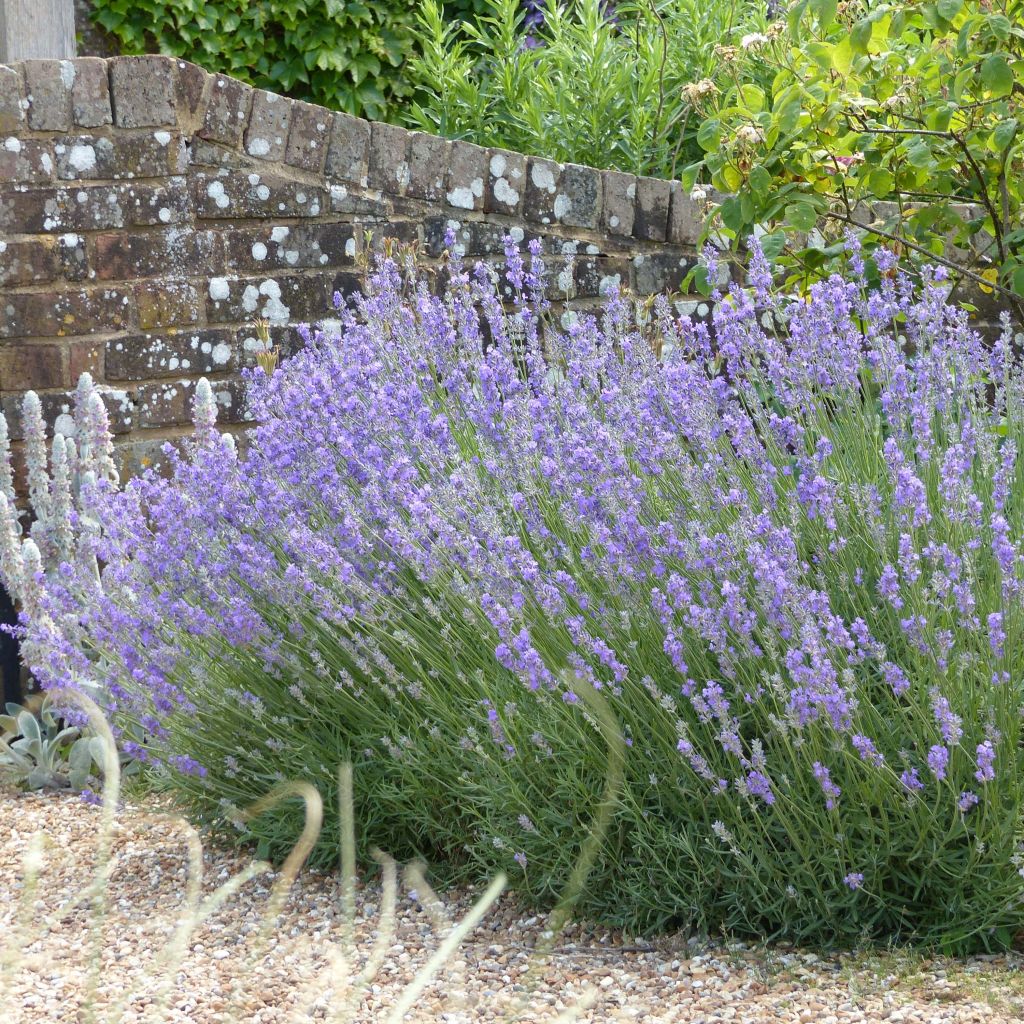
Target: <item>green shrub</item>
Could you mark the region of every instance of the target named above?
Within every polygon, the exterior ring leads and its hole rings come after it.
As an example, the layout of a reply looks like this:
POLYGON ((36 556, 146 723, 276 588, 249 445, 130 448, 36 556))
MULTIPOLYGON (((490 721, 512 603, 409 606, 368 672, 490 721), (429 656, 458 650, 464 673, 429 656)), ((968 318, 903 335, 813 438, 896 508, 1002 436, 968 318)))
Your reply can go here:
POLYGON ((684 86, 718 74, 715 46, 764 25, 751 4, 737 0, 624 0, 614 5, 614 20, 607 15, 604 0, 578 0, 570 5, 547 0, 543 26, 533 29, 537 46, 525 46, 527 9, 517 0, 486 0, 486 13, 464 26, 447 20, 437 0, 424 0, 418 22, 418 56, 411 61, 411 74, 418 91, 407 120, 416 127, 450 137, 571 162, 669 178, 699 155, 695 137, 698 124, 684 86))
POLYGON ((866 245, 895 245, 914 263, 946 261, 959 279, 985 289, 1002 288, 1010 301, 1024 295, 1024 152, 1021 145, 1024 110, 1024 5, 1017 0, 991 5, 948 0, 923 2, 803 0, 790 8, 787 21, 728 57, 741 84, 748 66, 771 69, 770 88, 744 83, 705 97, 698 139, 707 155, 686 175, 731 195, 717 208, 713 229, 740 246, 757 225, 770 233, 761 241, 767 251, 784 257, 795 278, 807 279, 832 268, 843 247, 836 243, 852 223, 869 224, 866 245))

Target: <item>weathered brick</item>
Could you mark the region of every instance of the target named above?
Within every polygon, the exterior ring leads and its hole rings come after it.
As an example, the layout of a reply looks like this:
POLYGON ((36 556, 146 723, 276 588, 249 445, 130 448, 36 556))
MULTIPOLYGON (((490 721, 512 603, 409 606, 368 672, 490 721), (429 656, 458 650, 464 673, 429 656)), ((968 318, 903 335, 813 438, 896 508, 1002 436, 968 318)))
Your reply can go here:
POLYGON ((504 255, 504 240, 508 230, 506 225, 483 221, 474 221, 464 225, 464 231, 459 235, 468 235, 468 239, 462 243, 465 247, 465 254, 471 256, 504 255))
POLYGON ((56 254, 59 262, 60 272, 67 280, 75 282, 85 280, 88 276, 89 270, 86 247, 86 236, 72 232, 57 236, 56 243, 56 254))
POLYGON ((653 241, 666 241, 671 188, 670 182, 648 177, 637 177, 636 202, 633 234, 636 238, 653 241))
POLYGON ((93 288, 80 290, 64 289, 56 293, 16 292, 2 298, 4 316, 0 320, 0 338, 25 337, 52 338, 122 330, 130 323, 134 309, 130 296, 123 289, 109 288, 93 288))
POLYGON ((137 476, 147 471, 152 471, 161 476, 169 477, 173 473, 174 462, 165 450, 168 443, 179 450, 184 445, 184 438, 167 440, 162 437, 131 440, 115 445, 114 459, 119 473, 122 479, 137 476))
POLYGON ((630 263, 625 257, 583 256, 576 261, 574 267, 574 276, 576 292, 580 297, 602 297, 608 294, 612 288, 626 290, 630 285, 630 263))
POLYGON ((75 71, 72 61, 44 60, 26 60, 20 63, 24 73, 26 97, 29 102, 27 114, 29 127, 34 130, 45 131, 68 131, 71 127, 71 94, 75 71))
POLYGON ((563 168, 556 162, 531 156, 528 161, 527 179, 523 207, 523 214, 527 220, 547 224, 553 223, 558 219, 557 212, 564 212, 564 197, 561 204, 557 203, 560 191, 563 168))
POLYGON ((365 185, 367 180, 371 129, 369 122, 341 112, 335 112, 332 123, 326 168, 326 175, 334 180, 355 184, 365 185))
POLYGON ((190 62, 178 59, 175 63, 176 69, 176 96, 177 122, 187 134, 192 134, 198 128, 205 111, 204 103, 207 95, 207 83, 211 81, 213 76, 203 68, 190 62))
POLYGON ((324 189, 275 175, 238 172, 216 174, 195 174, 191 181, 192 193, 197 217, 207 219, 259 218, 271 220, 289 217, 317 217, 326 211, 327 195, 324 189))
POLYGON ((96 186, 92 187, 30 189, 0 193, 0 230, 15 233, 49 233, 122 227, 125 223, 126 186, 96 186))
POLYGON ((177 109, 179 101, 178 77, 176 63, 173 58, 157 55, 142 56, 121 56, 112 58, 109 62, 110 81, 114 122, 118 127, 131 128, 173 126, 177 124, 177 109))
POLYGON ((102 343, 86 340, 71 341, 67 348, 69 384, 78 380, 83 373, 88 373, 95 379, 103 379, 103 353, 104 347, 102 343))
POLYGON ((300 225, 254 228, 225 234, 225 266, 229 271, 258 272, 274 269, 333 267, 352 264, 356 253, 356 243, 352 224, 312 222, 300 225))
POLYGON ((555 213, 558 220, 566 225, 591 229, 595 229, 599 226, 602 212, 602 194, 603 190, 601 172, 591 168, 573 164, 566 164, 563 169, 561 187, 555 203, 555 213))
POLYGON ((483 210, 485 183, 488 177, 489 151, 473 144, 461 141, 454 141, 451 148, 448 172, 446 198, 448 205, 460 210, 483 210))
POLYGON ((138 313, 138 324, 142 331, 174 325, 184 325, 196 323, 201 319, 202 304, 196 287, 188 281, 151 279, 137 283, 134 288, 134 295, 138 313))
POLYGON ((98 280, 116 280, 125 281, 155 276, 196 277, 212 276, 220 271, 219 238, 214 232, 172 228, 165 230, 136 233, 121 232, 95 235, 89 240, 92 252, 91 264, 98 280))
POLYGON ((673 182, 671 191, 667 237, 668 242, 681 245, 697 245, 703 230, 703 217, 699 206, 689 195, 679 182, 673 182))
POLYGON ((331 315, 330 292, 325 275, 276 275, 214 278, 209 284, 207 303, 207 318, 212 323, 249 322, 257 315, 273 323, 280 323, 321 320, 331 315))
POLYGON ((383 251, 388 240, 407 245, 415 245, 421 242, 419 223, 407 221, 394 221, 396 222, 375 224, 367 227, 363 237, 369 236, 368 244, 372 251, 383 251))
POLYGON ((71 93, 73 123, 79 127, 92 128, 112 124, 112 116, 106 60, 94 57, 82 57, 71 61, 75 70, 71 93))
POLYGON ((0 133, 5 135, 16 132, 24 122, 24 111, 22 105, 22 84, 21 75, 13 68, 0 64, 0 133))
POLYGON ((249 120, 245 136, 245 149, 249 155, 262 159, 278 162, 283 161, 286 154, 292 105, 292 101, 273 93, 263 90, 255 90, 249 120))
POLYGON ((0 390, 22 390, 59 387, 67 385, 63 351, 60 346, 51 344, 0 344, 0 390))
POLYGON ((526 181, 527 159, 523 155, 502 150, 490 150, 488 162, 488 175, 485 202, 485 211, 514 216, 521 211, 526 181))
POLYGON ((137 185, 124 189, 124 205, 127 219, 131 224, 140 226, 164 224, 175 224, 189 222, 193 215, 192 199, 185 177, 174 177, 167 179, 167 185, 137 185))
MULTIPOLYGON (((138 388, 135 399, 138 425, 143 428, 185 425, 190 424, 196 384, 195 380, 176 380, 142 385, 138 388)), ((218 418, 223 422, 244 422, 247 418, 244 382, 238 379, 212 380, 211 385, 218 408, 218 418)))
POLYGON ((54 146, 58 176, 63 180, 153 178, 182 173, 188 164, 183 136, 165 131, 158 131, 152 134, 128 136, 71 136, 58 139, 54 146))
POLYGON ((633 175, 615 171, 602 171, 603 189, 603 210, 602 225, 609 234, 626 237, 632 237, 635 215, 637 177, 633 175))
POLYGON ((218 73, 213 79, 203 122, 197 134, 201 138, 235 147, 241 147, 243 133, 249 118, 254 90, 249 85, 218 73))
POLYGON ((334 296, 340 296, 344 302, 362 293, 363 279, 357 274, 343 272, 335 275, 332 280, 331 287, 332 314, 337 307, 334 303, 334 296))
POLYGON ((376 197, 365 197, 354 195, 343 185, 332 185, 330 189, 331 211, 336 214, 354 216, 358 218, 375 219, 387 219, 392 215, 394 208, 393 201, 386 196, 376 197))
POLYGON ((61 266, 55 239, 48 237, 20 241, 0 241, 0 287, 16 287, 31 284, 44 283, 54 280, 60 271, 61 266))
POLYGON ((184 374, 204 374, 237 370, 243 363, 243 341, 240 337, 240 332, 233 329, 183 328, 170 327, 165 330, 151 333, 130 335, 108 340, 105 345, 105 372, 107 381, 130 381, 184 374))
POLYGON ((285 159, 287 164, 315 173, 320 173, 324 170, 331 126, 331 113, 322 107, 296 100, 292 105, 292 112, 285 159))
POLYGON ((0 183, 30 181, 38 183, 52 179, 54 167, 54 162, 49 143, 31 139, 20 139, 16 137, 9 137, 0 147, 0 183))
POLYGON ((254 169, 260 166, 259 161, 247 156, 241 149, 228 148, 226 145, 196 138, 192 142, 189 153, 191 166, 198 167, 240 169, 254 169))
POLYGON ((410 132, 403 128, 383 122, 372 122, 368 179, 368 186, 394 195, 404 195, 409 182, 409 150, 410 132))
POLYGON ((408 181, 406 194, 411 197, 432 201, 440 200, 444 195, 451 144, 448 140, 424 133, 415 132, 410 135, 408 155, 408 181))
POLYGON ((695 258, 676 252, 656 252, 636 255, 633 259, 634 270, 635 290, 639 295, 651 295, 678 291, 684 279, 695 264, 695 258))

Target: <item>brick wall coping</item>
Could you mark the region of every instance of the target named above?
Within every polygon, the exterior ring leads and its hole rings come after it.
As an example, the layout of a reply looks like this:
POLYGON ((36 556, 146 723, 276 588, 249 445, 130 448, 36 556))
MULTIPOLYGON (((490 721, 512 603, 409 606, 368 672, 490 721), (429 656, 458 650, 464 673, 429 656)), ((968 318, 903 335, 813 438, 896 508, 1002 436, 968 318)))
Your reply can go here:
MULTIPOLYGON (((4 135, 31 139, 33 135, 113 128, 174 132, 233 150, 258 163, 282 165, 313 183, 378 190, 382 194, 438 202, 456 211, 480 211, 516 217, 532 225, 561 225, 601 231, 618 238, 692 245, 700 234, 700 212, 677 182, 585 167, 442 138, 381 122, 373 122, 263 90, 176 58, 156 55, 21 61, 0 68, 0 154, 4 135)), ((75 171, 98 157, 88 144, 63 152, 51 168, 57 179, 76 178, 75 171)), ((0 155, 0 181, 4 178, 0 155)))

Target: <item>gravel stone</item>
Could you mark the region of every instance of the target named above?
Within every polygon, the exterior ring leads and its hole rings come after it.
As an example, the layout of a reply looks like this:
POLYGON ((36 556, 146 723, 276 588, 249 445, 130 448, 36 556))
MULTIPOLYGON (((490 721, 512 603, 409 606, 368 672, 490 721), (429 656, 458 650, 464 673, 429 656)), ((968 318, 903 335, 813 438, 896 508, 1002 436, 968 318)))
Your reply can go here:
MULTIPOLYGON (((586 924, 572 924, 547 956, 534 956, 546 921, 506 894, 415 1001, 406 1021, 464 1024, 514 1019, 551 1023, 573 1006, 588 1005, 577 1019, 595 1024, 618 1021, 652 1024, 875 1024, 886 1021, 908 1024, 1008 1024, 1022 1020, 1024 1005, 1020 955, 933 960, 906 953, 828 955, 781 946, 713 945, 680 935, 661 936, 650 942, 586 924)), ((184 909, 188 864, 184 823, 128 804, 119 814, 96 988, 97 1024, 124 999, 123 1024, 270 1024, 327 1020, 343 989, 330 978, 330 954, 342 937, 341 888, 336 875, 302 872, 264 949, 256 946, 275 875, 262 875, 246 884, 191 934, 165 1008, 156 1014, 160 975, 156 969, 184 909)), ((0 794, 0 952, 22 929, 45 921, 86 885, 92 874, 101 812, 69 794, 0 794), (35 890, 26 901, 24 860, 36 835, 45 836, 44 861, 35 890)), ((356 971, 363 969, 375 941, 384 940, 380 970, 354 1001, 352 1024, 384 1024, 404 988, 434 952, 450 922, 462 918, 475 898, 473 891, 448 892, 440 908, 422 888, 401 890, 393 933, 381 929, 381 886, 372 880, 359 886, 356 913, 356 971)), ((0 999, 4 1024, 69 1024, 90 1019, 84 1009, 93 939, 89 912, 82 906, 28 944, 0 999)), ((203 855, 203 894, 207 895, 251 862, 245 853, 208 843, 203 855)))

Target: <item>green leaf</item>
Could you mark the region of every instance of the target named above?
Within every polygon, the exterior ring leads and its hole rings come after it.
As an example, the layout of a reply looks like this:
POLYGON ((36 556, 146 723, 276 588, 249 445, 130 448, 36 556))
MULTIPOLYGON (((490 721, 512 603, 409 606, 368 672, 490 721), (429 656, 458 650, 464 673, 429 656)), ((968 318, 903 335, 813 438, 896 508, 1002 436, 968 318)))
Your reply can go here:
POLYGON ((1012 144, 1016 136, 1018 127, 1018 122, 1016 118, 1009 118, 999 123, 993 133, 993 139, 997 150, 1003 150, 1012 144))
POLYGON ((947 21, 951 21, 959 14, 963 7, 963 0, 937 0, 936 8, 940 16, 947 21))
POLYGON ((822 28, 829 26, 834 22, 838 5, 838 0, 811 0, 811 10, 815 13, 822 28))
POLYGON ((798 231, 810 231, 817 225, 818 215, 813 205, 803 202, 790 204, 785 211, 785 219, 788 224, 798 231))
POLYGON ((833 62, 836 70, 844 76, 849 74, 851 69, 854 53, 853 47, 849 35, 838 43, 835 48, 833 54, 833 62))
POLYGON ((722 133, 721 123, 716 117, 703 122, 698 130, 696 138, 699 146, 706 152, 711 152, 720 149, 722 133))
POLYGON ((1024 266, 1018 266, 1013 272, 1009 281, 1011 289, 1017 294, 1024 296, 1024 266))
POLYGON ((849 41, 852 49, 855 53, 864 54, 868 53, 868 45, 871 38, 873 26, 871 20, 867 18, 863 18, 855 24, 851 30, 849 37, 849 41))
POLYGON ((884 168, 875 168, 865 177, 866 186, 873 196, 880 199, 888 198, 892 192, 894 184, 894 178, 891 172, 884 168))
POLYGON ((763 90, 756 85, 748 83, 741 86, 740 91, 744 105, 753 113, 759 113, 763 111, 765 106, 765 96, 763 90))
POLYGON ((762 165, 758 165, 751 170, 748 176, 748 184, 751 189, 759 198, 763 198, 767 196, 772 186, 772 177, 768 170, 762 165))
POLYGON ((995 97, 1007 96, 1011 93, 1014 81, 1013 73, 1005 58, 999 54, 989 54, 981 64, 981 78, 984 85, 995 97))
POLYGON ((778 230, 762 235, 759 240, 762 249, 764 253, 769 260, 774 260, 780 255, 784 248, 786 243, 786 237, 785 232, 778 230))
POLYGON ((835 48, 833 44, 819 41, 812 41, 807 44, 805 48, 807 53, 816 64, 824 71, 828 71, 832 69, 834 61, 834 52, 835 48))

